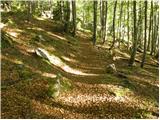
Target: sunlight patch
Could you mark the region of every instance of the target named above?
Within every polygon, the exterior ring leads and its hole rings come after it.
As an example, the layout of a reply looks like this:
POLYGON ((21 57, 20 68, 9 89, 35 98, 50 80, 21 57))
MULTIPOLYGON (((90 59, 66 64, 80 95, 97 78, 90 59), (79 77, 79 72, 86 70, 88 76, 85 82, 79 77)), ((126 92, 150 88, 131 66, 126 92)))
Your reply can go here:
POLYGON ((0 23, 0 29, 1 29, 6 26, 8 26, 6 24, 2 23, 0 23))
POLYGON ((45 31, 41 28, 35 27, 27 27, 28 30, 34 30, 45 31))
POLYGON ((113 102, 127 102, 127 104, 130 100, 129 97, 125 96, 126 97, 122 97, 116 96, 117 97, 111 96, 107 96, 106 94, 106 96, 99 94, 94 94, 96 95, 90 94, 85 94, 87 95, 83 94, 78 94, 75 96, 62 97, 60 98, 64 103, 69 104, 76 104, 80 103, 84 105, 89 102, 90 104, 94 103, 98 103, 113 102))
POLYGON ((66 40, 67 39, 63 37, 55 34, 51 32, 47 32, 48 34, 58 38, 62 40, 66 40))
POLYGON ((63 56, 62 57, 63 59, 69 62, 76 62, 76 60, 63 56))
POLYGON ((8 32, 11 36, 16 37, 18 36, 18 33, 14 32, 8 32))
POLYGON ((57 76, 55 74, 49 73, 43 73, 42 76, 51 78, 55 78, 57 76))
POLYGON ((54 55, 50 55, 45 49, 39 48, 35 50, 36 54, 41 57, 46 59, 52 64, 56 66, 61 68, 62 69, 66 72, 78 75, 82 75, 93 76, 97 76, 97 74, 92 74, 84 73, 78 70, 74 69, 67 65, 58 57, 54 55))

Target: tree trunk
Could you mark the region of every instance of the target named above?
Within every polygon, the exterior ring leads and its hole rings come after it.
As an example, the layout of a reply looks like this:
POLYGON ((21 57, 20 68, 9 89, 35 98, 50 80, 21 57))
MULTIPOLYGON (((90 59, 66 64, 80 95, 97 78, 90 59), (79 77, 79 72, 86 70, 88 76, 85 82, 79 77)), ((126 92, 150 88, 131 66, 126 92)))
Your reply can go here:
POLYGON ((105 5, 104 18, 104 27, 103 40, 103 45, 105 43, 106 37, 106 31, 108 30, 106 30, 107 16, 108 6, 108 2, 107 1, 103 1, 105 5))
POLYGON ((129 0, 128 0, 127 9, 128 13, 127 18, 128 16, 127 22, 127 26, 128 32, 127 30, 128 38, 128 43, 127 46, 129 50, 129 48, 130 37, 128 36, 130 36, 129 33, 130 28, 129 25, 129 0))
POLYGON ((157 16, 155 12, 154 19, 154 31, 153 38, 154 36, 153 40, 154 38, 153 51, 154 56, 156 52, 156 47, 157 35, 157 31, 158 33, 157 28, 157 16))
POLYGON ((120 24, 119 25, 120 30, 119 31, 119 46, 118 47, 120 48, 121 39, 122 27, 121 22, 122 24, 122 19, 123 7, 123 1, 121 1, 120 16, 119 21, 120 24))
POLYGON ((72 35, 75 36, 76 32, 76 1, 72 1, 72 12, 73 24, 73 28, 72 35))
POLYGON ((156 29, 155 28, 156 24, 155 26, 156 22, 156 15, 154 11, 153 10, 153 15, 152 28, 152 36, 151 49, 150 55, 153 55, 154 51, 155 43, 156 42, 155 39, 155 33, 156 29))
POLYGON ((136 1, 133 1, 133 7, 134 21, 134 30, 133 43, 133 47, 131 55, 129 62, 129 66, 133 66, 135 59, 137 48, 137 31, 136 20, 137 22, 136 15, 136 1))
POLYGON ((64 31, 67 33, 69 33, 69 29, 70 17, 70 2, 68 1, 66 1, 66 16, 65 20, 64 31))
POLYGON ((27 12, 28 16, 28 22, 29 22, 32 16, 32 6, 31 1, 28 1, 28 14, 27 12))
POLYGON ((145 6, 145 26, 144 31, 145 29, 144 40, 144 50, 142 59, 141 66, 143 68, 146 56, 146 50, 147 36, 147 1, 144 2, 145 6))
POLYGON ((95 45, 96 41, 96 35, 97 21, 97 1, 93 1, 94 13, 93 17, 94 15, 93 20, 93 45, 95 45))
POLYGON ((142 38, 143 32, 143 23, 142 18, 143 20, 142 15, 143 13, 141 4, 142 4, 140 0, 139 7, 139 14, 138 12, 139 16, 137 26, 138 26, 137 29, 138 37, 137 35, 138 39, 137 37, 138 41, 138 43, 141 49, 142 44, 142 42, 143 36, 142 38))
POLYGON ((153 19, 153 1, 151 1, 151 8, 150 13, 150 17, 149 30, 149 34, 148 32, 149 36, 148 37, 148 41, 147 50, 150 51, 150 47, 151 43, 150 44, 151 40, 151 31, 153 19))
POLYGON ((115 23, 116 11, 117 4, 117 0, 115 2, 114 8, 113 19, 113 41, 111 47, 108 49, 110 50, 114 47, 115 41, 115 23))

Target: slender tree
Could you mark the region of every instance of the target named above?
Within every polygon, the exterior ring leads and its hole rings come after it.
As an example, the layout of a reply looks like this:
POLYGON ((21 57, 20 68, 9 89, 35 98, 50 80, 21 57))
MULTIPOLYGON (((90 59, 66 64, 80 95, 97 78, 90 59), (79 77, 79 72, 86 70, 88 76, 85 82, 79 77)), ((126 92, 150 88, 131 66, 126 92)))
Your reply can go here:
MULTIPOLYGON (((156 28, 155 30, 156 22, 156 13, 155 15, 156 10, 153 11, 153 15, 152 28, 152 35, 151 48, 150 55, 153 55, 154 51, 155 41, 156 43, 155 38, 155 32, 156 28)), ((154 8, 153 7, 153 9, 154 9, 154 8)))
POLYGON ((108 6, 108 2, 106 1, 102 1, 105 2, 105 6, 104 17, 104 27, 103 40, 103 44, 104 44, 107 36, 106 35, 107 27, 106 29, 107 20, 107 16, 108 6))
POLYGON ((96 41, 96 33, 97 29, 96 31, 97 25, 97 1, 93 1, 93 7, 94 11, 93 18, 93 45, 95 45, 96 41))
POLYGON ((33 1, 28 1, 28 9, 27 13, 28 17, 28 20, 29 22, 32 16, 32 3, 31 2, 33 1))
POLYGON ((124 2, 122 0, 121 3, 120 11, 119 24, 119 29, 120 27, 119 36, 119 48, 120 46, 121 40, 122 28, 122 18, 123 10, 123 6, 124 2))
POLYGON ((69 33, 69 29, 70 17, 70 2, 68 1, 66 1, 66 13, 65 20, 64 31, 67 33, 69 33))
POLYGON ((72 1, 72 11, 73 25, 73 30, 72 35, 75 36, 76 32, 76 1, 72 1))
POLYGON ((134 31, 133 42, 133 46, 130 59, 129 62, 129 66, 133 66, 135 59, 137 48, 137 33, 136 20, 137 22, 136 15, 136 1, 133 1, 133 7, 134 21, 134 31))
POLYGON ((144 2, 145 6, 145 24, 144 31, 145 29, 144 38, 144 50, 142 59, 141 66, 143 68, 146 56, 146 50, 147 36, 147 1, 144 2))
POLYGON ((105 17, 104 12, 104 1, 101 1, 100 8, 101 8, 100 12, 101 10, 101 36, 102 40, 104 36, 104 26, 105 28, 104 21, 105 17))
POLYGON ((142 2, 140 0, 139 4, 139 8, 138 17, 139 15, 137 26, 138 26, 137 29, 137 37, 138 41, 138 45, 141 49, 142 44, 142 40, 143 30, 143 22, 142 18, 143 20, 142 13, 143 15, 142 4, 141 6, 142 2))
POLYGON ((128 0, 127 9, 127 14, 128 12, 127 17, 127 28, 128 32, 127 30, 128 39, 128 43, 127 46, 129 50, 129 48, 130 37, 129 32, 130 29, 129 24, 129 15, 130 17, 129 12, 129 0, 128 0))
POLYGON ((116 0, 114 6, 113 21, 113 27, 112 25, 113 29, 112 27, 113 31, 113 41, 111 47, 108 49, 110 50, 114 47, 115 41, 115 22, 116 12, 117 4, 117 0, 116 0))
POLYGON ((150 16, 149 27, 149 31, 148 35, 149 33, 148 40, 147 48, 148 52, 150 49, 151 35, 151 31, 153 19, 153 1, 151 1, 151 5, 150 16))

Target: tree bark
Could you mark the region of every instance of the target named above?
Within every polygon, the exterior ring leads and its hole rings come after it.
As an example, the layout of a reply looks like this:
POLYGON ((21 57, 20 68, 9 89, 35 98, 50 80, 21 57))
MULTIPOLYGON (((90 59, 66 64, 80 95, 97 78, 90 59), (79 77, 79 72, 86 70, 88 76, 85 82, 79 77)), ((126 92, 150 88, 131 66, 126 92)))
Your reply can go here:
POLYGON ((145 24, 144 31, 145 29, 144 40, 144 50, 142 59, 141 66, 143 68, 146 56, 146 50, 147 36, 147 1, 144 2, 145 6, 145 24))
POLYGON ((117 0, 115 2, 114 8, 113 19, 113 41, 111 47, 108 49, 110 50, 114 47, 115 41, 115 22, 116 12, 117 4, 117 0))
POLYGON ((68 1, 66 1, 66 16, 65 20, 64 31, 67 33, 69 33, 69 29, 70 15, 70 2, 68 1))
POLYGON ((137 35, 138 39, 137 37, 138 41, 138 43, 141 49, 142 44, 142 42, 143 36, 142 38, 143 32, 143 23, 142 18, 143 20, 142 15, 143 13, 141 4, 142 4, 140 0, 139 7, 139 14, 138 12, 139 16, 137 26, 138 26, 137 29, 138 37, 137 35))
POLYGON ((129 50, 129 44, 130 40, 129 33, 130 28, 129 25, 129 0, 128 0, 127 9, 128 12, 126 13, 128 13, 127 18, 128 16, 127 21, 127 27, 128 31, 127 32, 128 38, 128 42, 127 46, 129 50))
POLYGON ((153 1, 151 1, 151 6, 150 15, 150 19, 149 28, 149 32, 148 35, 149 33, 148 39, 147 50, 150 51, 151 39, 151 31, 153 19, 153 1))
POLYGON ((76 1, 72 1, 72 11, 73 25, 73 30, 72 35, 75 36, 76 32, 76 1))
POLYGON ((133 43, 133 47, 131 55, 129 62, 129 66, 133 66, 135 59, 137 48, 137 30, 136 21, 137 23, 136 14, 136 1, 133 1, 133 7, 134 21, 134 30, 133 43))
POLYGON ((94 14, 93 17, 94 15, 93 20, 93 45, 95 45, 96 41, 96 35, 97 21, 97 1, 93 1, 94 14))
POLYGON ((105 43, 107 35, 106 37, 106 35, 107 27, 106 29, 107 18, 108 4, 108 2, 107 1, 103 1, 105 5, 104 18, 104 27, 103 40, 103 45, 105 43))
POLYGON ((122 20, 123 8, 123 1, 121 1, 120 16, 119 21, 120 24, 119 25, 120 30, 119 31, 119 46, 118 47, 120 48, 121 39, 122 29, 122 24, 121 26, 122 20))

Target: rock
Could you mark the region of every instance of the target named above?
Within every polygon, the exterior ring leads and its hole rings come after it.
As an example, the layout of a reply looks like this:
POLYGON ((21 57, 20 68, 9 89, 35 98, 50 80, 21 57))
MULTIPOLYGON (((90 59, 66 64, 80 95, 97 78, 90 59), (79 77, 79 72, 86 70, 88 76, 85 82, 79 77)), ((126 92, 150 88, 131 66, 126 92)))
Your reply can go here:
POLYGON ((49 54, 47 51, 41 48, 37 48, 35 51, 35 53, 39 56, 43 58, 48 59, 50 55, 49 54))
POLYGON ((40 41, 47 41, 41 36, 43 35, 38 35, 40 41))
POLYGON ((37 35, 34 37, 34 41, 35 40, 39 42, 42 41, 46 41, 43 37, 42 35, 37 35))
POLYGON ((51 81, 49 82, 48 95, 49 97, 56 98, 58 97, 60 93, 61 85, 60 80, 62 76, 60 75, 62 74, 58 74, 56 78, 55 77, 55 81, 51 81))
POLYGON ((109 64, 106 69, 106 72, 109 73, 117 73, 117 71, 115 65, 116 64, 109 64))

